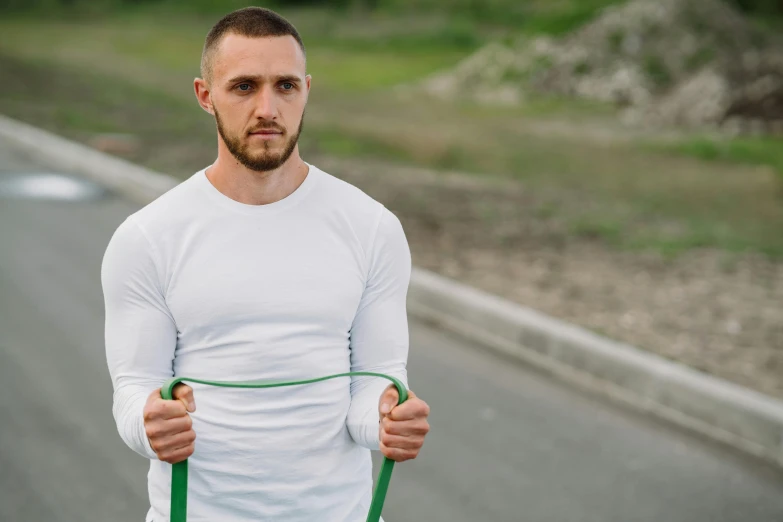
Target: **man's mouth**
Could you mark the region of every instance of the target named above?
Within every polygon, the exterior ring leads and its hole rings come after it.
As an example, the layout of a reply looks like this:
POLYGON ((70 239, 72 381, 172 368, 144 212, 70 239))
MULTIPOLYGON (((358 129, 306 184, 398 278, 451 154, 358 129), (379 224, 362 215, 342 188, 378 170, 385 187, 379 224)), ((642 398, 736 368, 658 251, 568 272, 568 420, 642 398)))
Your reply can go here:
POLYGON ((282 131, 263 129, 265 130, 261 130, 255 131, 250 133, 250 136, 255 138, 258 140, 262 140, 269 141, 273 140, 282 135, 282 131))

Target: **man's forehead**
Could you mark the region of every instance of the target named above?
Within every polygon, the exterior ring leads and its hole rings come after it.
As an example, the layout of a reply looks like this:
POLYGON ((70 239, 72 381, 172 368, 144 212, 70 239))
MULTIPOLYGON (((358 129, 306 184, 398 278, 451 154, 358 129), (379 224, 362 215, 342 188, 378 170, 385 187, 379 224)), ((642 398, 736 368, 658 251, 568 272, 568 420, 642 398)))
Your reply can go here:
POLYGON ((250 75, 305 75, 305 59, 304 54, 295 38, 289 35, 283 36, 261 37, 247 37, 232 33, 228 33, 220 42, 213 57, 213 72, 216 77, 227 78, 245 74, 250 75))

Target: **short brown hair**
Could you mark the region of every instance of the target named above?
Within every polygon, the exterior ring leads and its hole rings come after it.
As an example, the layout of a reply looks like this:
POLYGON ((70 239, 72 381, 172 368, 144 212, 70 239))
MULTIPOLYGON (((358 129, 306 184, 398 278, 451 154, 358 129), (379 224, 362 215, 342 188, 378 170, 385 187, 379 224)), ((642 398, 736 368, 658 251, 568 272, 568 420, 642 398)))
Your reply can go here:
POLYGON ((282 16, 267 8, 255 7, 247 7, 232 12, 220 19, 211 29, 207 35, 202 53, 201 64, 201 76, 209 82, 211 78, 212 68, 212 57, 223 36, 229 33, 234 33, 241 36, 256 37, 293 36, 305 54, 305 46, 296 28, 282 16))

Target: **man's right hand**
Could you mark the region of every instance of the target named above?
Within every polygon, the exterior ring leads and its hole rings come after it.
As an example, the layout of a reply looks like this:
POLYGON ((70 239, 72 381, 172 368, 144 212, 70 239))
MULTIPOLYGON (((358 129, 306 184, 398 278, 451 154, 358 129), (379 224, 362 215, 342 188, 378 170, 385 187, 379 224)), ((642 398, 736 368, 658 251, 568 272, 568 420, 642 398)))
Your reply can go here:
POLYGON ((145 430, 152 448, 156 453, 159 460, 173 464, 184 460, 194 453, 196 435, 192 428, 192 421, 188 413, 195 411, 195 403, 192 388, 179 382, 173 390, 173 400, 164 400, 161 396, 161 388, 157 389, 150 394, 144 408, 143 415, 145 430))

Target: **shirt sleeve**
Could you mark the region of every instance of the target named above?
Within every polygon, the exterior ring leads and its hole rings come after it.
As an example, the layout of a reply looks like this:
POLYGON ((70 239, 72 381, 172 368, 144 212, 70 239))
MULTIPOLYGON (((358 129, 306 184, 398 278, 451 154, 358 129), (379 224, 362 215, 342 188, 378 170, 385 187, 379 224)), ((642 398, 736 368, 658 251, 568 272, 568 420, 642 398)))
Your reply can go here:
POLYGON ((120 437, 135 452, 150 459, 157 459, 144 429, 143 408, 150 393, 162 385, 165 380, 173 375, 173 361, 177 338, 177 327, 165 303, 161 275, 152 244, 132 216, 118 227, 108 245, 102 262, 101 275, 105 307, 105 347, 108 367, 113 385, 113 414, 120 437))
MULTIPOLYGON (((409 336, 406 305, 407 294, 411 273, 411 256, 408 243, 399 219, 384 207, 378 225, 372 247, 369 252, 369 266, 367 282, 351 328, 350 341, 351 371, 357 372, 361 371, 381 373, 398 378, 407 387, 407 362, 409 347, 409 336)), ((380 446, 378 405, 381 395, 391 381, 378 377, 360 376, 351 378, 351 403, 347 417, 347 427, 355 443, 372 450, 378 450, 380 446)))

